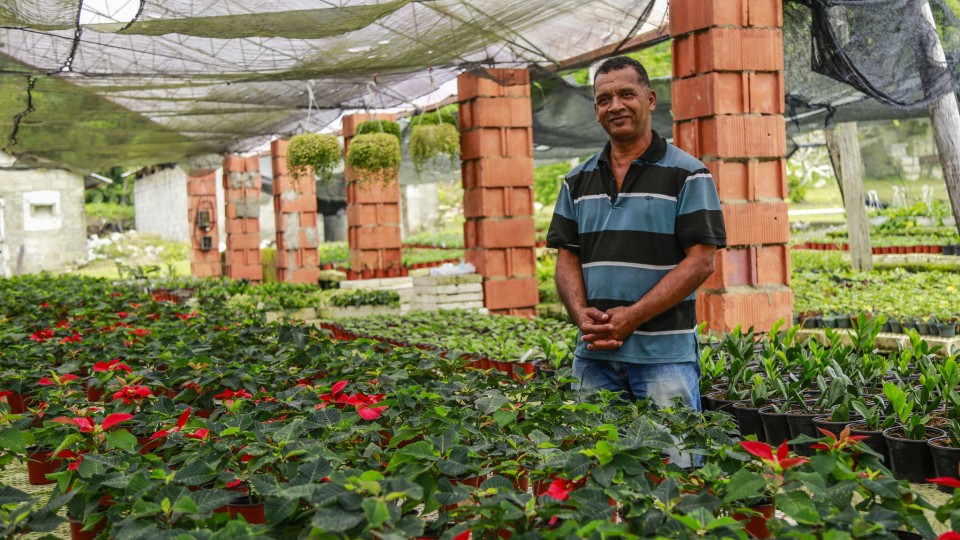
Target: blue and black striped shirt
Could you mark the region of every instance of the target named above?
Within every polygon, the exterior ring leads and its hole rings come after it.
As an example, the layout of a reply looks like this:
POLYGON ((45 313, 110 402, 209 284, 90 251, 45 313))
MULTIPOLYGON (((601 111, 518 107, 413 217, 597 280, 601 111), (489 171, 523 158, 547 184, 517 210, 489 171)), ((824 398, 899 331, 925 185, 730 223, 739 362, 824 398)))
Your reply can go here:
MULTIPOLYGON (((686 249, 697 244, 712 244, 722 249, 727 242, 718 193, 711 174, 702 162, 670 144, 654 132, 651 144, 643 155, 633 161, 619 192, 609 161, 610 145, 573 169, 566 177, 560 192, 547 239, 547 246, 568 249, 580 256, 588 305, 603 310, 635 303, 684 258, 686 249)), ((582 341, 575 352, 585 358, 638 363, 661 363, 697 360, 695 292, 679 303, 640 326, 621 348, 611 351, 590 351, 582 341)))

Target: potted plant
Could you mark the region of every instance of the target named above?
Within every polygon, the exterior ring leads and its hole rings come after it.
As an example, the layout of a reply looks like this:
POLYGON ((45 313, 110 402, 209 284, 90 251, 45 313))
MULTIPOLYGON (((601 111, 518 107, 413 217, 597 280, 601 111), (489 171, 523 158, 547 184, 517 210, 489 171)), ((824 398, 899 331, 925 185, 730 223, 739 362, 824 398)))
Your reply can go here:
POLYGON ((410 153, 415 169, 418 174, 428 165, 444 158, 453 163, 460 154, 460 135, 455 116, 442 109, 434 112, 414 116, 411 120, 410 153))
POLYGON ((364 182, 379 181, 385 183, 395 179, 398 173, 401 161, 400 134, 399 123, 383 120, 373 120, 360 123, 357 127, 356 134, 349 143, 345 162, 357 173, 357 180, 364 182))
POLYGON ((290 140, 286 153, 287 164, 292 174, 296 177, 310 174, 311 169, 314 176, 322 181, 328 180, 333 170, 341 158, 342 152, 336 137, 328 134, 306 133, 293 136, 290 140))
POLYGON ((884 395, 889 399, 900 425, 884 429, 883 435, 889 449, 890 467, 896 477, 919 483, 934 475, 932 458, 927 441, 931 438, 946 435, 942 430, 927 426, 930 419, 929 415, 914 414, 914 409, 917 404, 913 391, 906 391, 887 381, 884 385, 884 395))

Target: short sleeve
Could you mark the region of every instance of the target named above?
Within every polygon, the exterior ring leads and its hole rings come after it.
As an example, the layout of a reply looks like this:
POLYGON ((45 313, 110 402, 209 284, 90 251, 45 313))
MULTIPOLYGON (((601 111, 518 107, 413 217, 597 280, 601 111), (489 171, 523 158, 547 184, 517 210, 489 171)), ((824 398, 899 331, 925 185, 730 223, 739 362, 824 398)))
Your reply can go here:
POLYGON ((681 248, 685 250, 697 244, 715 245, 718 249, 726 246, 726 238, 725 227, 718 194, 713 178, 709 170, 704 167, 688 175, 680 191, 677 204, 676 233, 681 248))
POLYGON ((547 236, 547 246, 553 248, 565 248, 579 255, 580 247, 579 231, 576 219, 576 213, 568 182, 564 181, 560 190, 547 236))

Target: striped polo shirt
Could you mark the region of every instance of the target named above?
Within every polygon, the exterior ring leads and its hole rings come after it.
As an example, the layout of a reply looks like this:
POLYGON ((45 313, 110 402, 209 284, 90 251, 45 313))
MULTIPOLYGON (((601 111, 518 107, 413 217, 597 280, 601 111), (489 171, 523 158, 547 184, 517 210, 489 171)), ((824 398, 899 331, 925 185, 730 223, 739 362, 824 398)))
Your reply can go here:
MULTIPOLYGON (((633 305, 685 257, 685 249, 697 244, 725 246, 726 236, 718 194, 711 174, 702 162, 670 144, 654 132, 652 142, 644 154, 632 162, 619 193, 609 162, 610 145, 573 169, 566 177, 560 191, 547 238, 548 247, 567 248, 578 255, 582 266, 588 305, 604 311, 613 307, 633 305)), ((634 363, 662 363, 698 360, 694 292, 680 303, 641 325, 618 350, 592 351, 581 341, 575 354, 586 358, 634 363)))

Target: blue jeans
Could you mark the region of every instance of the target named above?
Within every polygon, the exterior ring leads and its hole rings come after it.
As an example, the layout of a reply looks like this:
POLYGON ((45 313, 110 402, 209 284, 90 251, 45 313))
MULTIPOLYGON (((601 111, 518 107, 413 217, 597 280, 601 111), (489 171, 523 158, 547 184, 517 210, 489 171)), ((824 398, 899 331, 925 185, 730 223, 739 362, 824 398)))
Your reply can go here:
POLYGON ((637 364, 590 359, 576 356, 573 363, 573 375, 578 379, 580 388, 585 390, 602 389, 621 393, 624 400, 633 401, 651 398, 660 407, 674 406, 674 398, 679 398, 682 404, 697 411, 701 411, 699 383, 701 373, 699 362, 695 360, 689 362, 654 364, 637 364))

